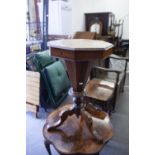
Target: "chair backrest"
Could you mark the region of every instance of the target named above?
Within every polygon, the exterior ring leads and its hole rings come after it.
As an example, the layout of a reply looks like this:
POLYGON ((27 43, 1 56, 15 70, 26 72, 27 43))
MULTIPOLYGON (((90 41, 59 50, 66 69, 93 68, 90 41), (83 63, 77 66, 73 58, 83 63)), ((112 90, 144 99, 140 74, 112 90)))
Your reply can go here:
POLYGON ((85 31, 87 32, 76 32, 73 38, 76 39, 95 39, 96 35, 96 33, 94 32, 89 32, 85 31))
POLYGON ((43 80, 47 91, 51 106, 54 108, 58 107, 68 94, 68 91, 70 87, 70 83, 69 79, 67 75, 67 73, 61 61, 55 61, 55 62, 45 67, 41 70, 41 76, 43 80))

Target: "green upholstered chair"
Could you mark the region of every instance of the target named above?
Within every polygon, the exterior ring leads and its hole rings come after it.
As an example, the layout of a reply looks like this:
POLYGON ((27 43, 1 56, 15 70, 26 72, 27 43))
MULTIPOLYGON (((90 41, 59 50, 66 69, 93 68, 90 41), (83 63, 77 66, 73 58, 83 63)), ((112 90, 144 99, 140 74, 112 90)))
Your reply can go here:
POLYGON ((70 82, 68 77, 64 66, 61 61, 60 61, 56 58, 50 56, 49 54, 49 50, 45 50, 47 51, 44 51, 28 55, 27 57, 27 61, 28 69, 31 70, 35 71, 40 72, 41 78, 40 82, 41 80, 40 87, 41 87, 40 92, 40 105, 46 109, 49 107, 53 107, 54 108, 58 107, 65 98, 67 96, 69 88, 70 88, 70 82))
POLYGON ((26 59, 27 69, 32 71, 36 71, 40 72, 41 70, 42 69, 48 65, 49 65, 56 61, 57 59, 50 56, 49 54, 49 50, 44 50, 46 51, 39 51, 41 52, 27 54, 26 59))
POLYGON ((43 69, 42 68, 41 74, 45 83, 46 87, 48 91, 49 97, 50 102, 51 100, 52 107, 56 108, 57 107, 58 107, 68 94, 68 91, 70 87, 70 82, 67 74, 61 61, 57 61, 47 66, 43 69))
POLYGON ((49 54, 49 50, 45 50, 47 51, 44 51, 36 53, 34 57, 33 56, 33 61, 35 64, 37 71, 39 71, 39 72, 45 67, 53 63, 58 59, 55 58, 50 56, 49 54))

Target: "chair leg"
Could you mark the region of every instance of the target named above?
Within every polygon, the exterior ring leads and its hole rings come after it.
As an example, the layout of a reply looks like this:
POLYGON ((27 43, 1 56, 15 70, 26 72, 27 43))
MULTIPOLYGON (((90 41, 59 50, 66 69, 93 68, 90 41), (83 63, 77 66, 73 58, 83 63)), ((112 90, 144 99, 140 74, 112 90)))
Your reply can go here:
POLYGON ((115 112, 115 109, 117 97, 117 87, 118 89, 117 85, 116 87, 112 101, 112 112, 115 112))
POLYGON ((125 75, 123 79, 122 84, 121 92, 124 92, 124 88, 126 79, 126 72, 125 75))
POLYGON ((99 153, 95 153, 97 154, 93 154, 95 155, 99 155, 99 153))
POLYGON ((126 79, 126 75, 127 67, 128 64, 126 60, 125 68, 124 72, 125 72, 122 83, 122 90, 120 91, 124 92, 124 87, 126 79))
POLYGON ((112 108, 112 102, 110 100, 108 103, 107 101, 108 111, 109 116, 111 116, 112 108))
POLYGON ((107 103, 103 103, 102 108, 102 110, 106 112, 110 115, 111 115, 111 103, 109 102, 105 102, 107 103))
POLYGON ((106 107, 106 103, 103 103, 102 108, 103 111, 107 111, 106 107))
POLYGON ((104 105, 103 103, 102 108, 103 112, 105 110, 104 105))
POLYGON ((36 118, 40 118, 38 116, 39 110, 39 106, 36 106, 36 118))
POLYGON ((44 110, 47 114, 48 110, 47 112, 47 107, 44 107, 44 110))
POLYGON ((45 140, 44 143, 46 149, 49 155, 52 155, 50 148, 50 143, 49 142, 45 140))

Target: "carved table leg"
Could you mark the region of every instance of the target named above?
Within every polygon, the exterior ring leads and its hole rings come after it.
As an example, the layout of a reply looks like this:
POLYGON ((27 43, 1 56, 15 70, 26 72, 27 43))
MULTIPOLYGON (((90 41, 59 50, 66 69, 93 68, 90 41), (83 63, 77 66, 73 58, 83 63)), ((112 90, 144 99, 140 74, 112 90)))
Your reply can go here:
POLYGON ((49 155, 52 155, 50 148, 50 143, 49 142, 45 140, 44 143, 46 149, 49 155))
POLYGON ((102 134, 99 134, 93 126, 93 123, 95 123, 93 118, 93 117, 96 118, 95 121, 96 121, 98 125, 102 123, 98 120, 103 120, 105 118, 105 114, 99 109, 98 109, 94 106, 90 104, 86 104, 85 108, 81 111, 81 114, 85 122, 88 127, 88 128, 94 137, 95 140, 99 143, 103 143, 103 139, 102 134))

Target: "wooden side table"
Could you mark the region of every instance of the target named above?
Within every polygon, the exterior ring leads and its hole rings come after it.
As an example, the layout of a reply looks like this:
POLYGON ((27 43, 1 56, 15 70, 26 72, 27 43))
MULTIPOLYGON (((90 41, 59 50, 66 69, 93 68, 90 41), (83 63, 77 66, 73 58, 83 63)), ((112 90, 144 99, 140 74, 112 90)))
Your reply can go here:
MULTIPOLYGON (((95 123, 94 124, 94 129, 98 132, 100 132, 103 138, 103 142, 102 143, 98 143, 94 138, 86 123, 82 118, 84 118, 80 116, 79 118, 74 115, 71 116, 58 128, 49 132, 48 130, 48 126, 49 124, 53 124, 55 121, 59 119, 59 115, 62 111, 71 109, 73 105, 69 104, 60 108, 59 108, 50 114, 47 119, 43 129, 43 133, 45 140, 45 146, 49 154, 50 155, 51 155, 50 146, 51 143, 59 153, 59 154, 64 155, 62 154, 70 155, 74 154, 81 155, 79 154, 99 155, 100 150, 102 149, 104 145, 112 136, 112 128, 108 114, 102 111, 103 112, 99 111, 102 116, 102 118, 97 118, 93 117, 95 123)), ((99 112, 97 109, 95 110, 99 112)))
MULTIPOLYGON (((67 123, 66 127, 69 128, 75 128, 75 131, 77 131, 77 128, 81 126, 82 123, 78 123, 78 119, 82 118, 80 122, 84 122, 90 133, 92 137, 88 136, 87 139, 82 139, 84 141, 91 139, 101 147, 93 147, 90 152, 89 147, 85 150, 73 149, 76 145, 70 144, 72 145, 67 147, 71 148, 70 152, 67 152, 68 155, 77 153, 88 154, 98 153, 101 148, 105 143, 105 139, 104 130, 100 130, 105 126, 103 122, 107 120, 110 125, 109 120, 106 116, 106 114, 99 111, 93 106, 84 102, 83 97, 83 90, 85 86, 91 67, 91 62, 98 59, 102 59, 110 55, 112 52, 113 45, 107 42, 99 40, 79 39, 68 39, 64 40, 53 41, 49 42, 48 45, 50 49, 51 55, 56 57, 63 58, 65 61, 73 89, 73 105, 66 108, 64 107, 49 116, 46 124, 43 131, 45 137, 45 141, 46 147, 50 155, 49 149, 49 145, 52 141, 50 140, 55 139, 53 144, 58 151, 63 154, 66 154, 66 149, 65 151, 64 146, 68 144, 68 140, 73 139, 73 143, 77 143, 77 147, 79 142, 76 139, 77 136, 72 136, 63 140, 61 136, 57 131, 57 136, 54 138, 51 137, 52 133, 58 130, 65 129, 64 125, 67 123), (72 120, 71 122, 75 122, 78 127, 73 127, 73 123, 68 123, 71 116, 72 120), (60 138, 59 145, 55 145, 56 139, 60 138), (61 141, 65 141, 64 142, 62 147, 61 141), (98 127, 102 125, 102 128, 98 127), (47 133, 50 136, 46 136, 47 133), (77 116, 73 119, 72 117, 77 116)), ((112 136, 112 132, 108 138, 109 140, 112 136)), ((85 130, 85 128, 81 127, 81 130, 85 130)), ((63 136, 67 136, 64 131, 63 136)), ((111 128, 108 124, 110 133, 111 128)), ((69 134, 69 129, 68 132, 69 134)), ((89 132, 84 132, 87 133, 89 132)), ((76 135, 78 134, 73 134, 76 135)), ((81 138, 80 141, 81 142, 81 138)))

